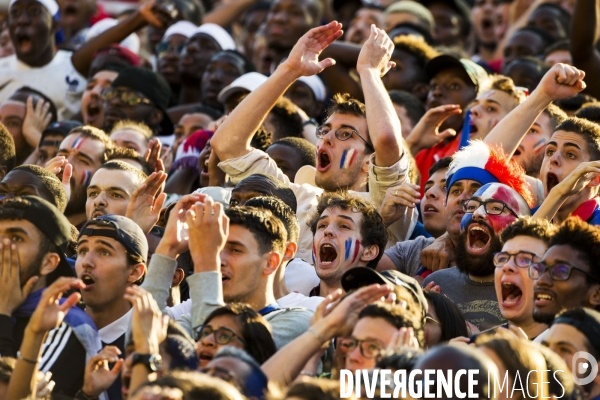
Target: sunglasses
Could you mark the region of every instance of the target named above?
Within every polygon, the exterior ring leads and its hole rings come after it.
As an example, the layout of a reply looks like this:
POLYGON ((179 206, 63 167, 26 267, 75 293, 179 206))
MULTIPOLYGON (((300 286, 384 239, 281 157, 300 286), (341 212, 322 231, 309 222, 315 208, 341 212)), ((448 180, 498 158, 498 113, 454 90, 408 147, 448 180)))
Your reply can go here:
POLYGON ((176 45, 172 45, 171 43, 167 42, 160 42, 155 48, 155 49, 157 57, 161 57, 165 55, 165 54, 169 52, 174 52, 177 56, 181 55, 185 47, 185 43, 181 43, 176 45))

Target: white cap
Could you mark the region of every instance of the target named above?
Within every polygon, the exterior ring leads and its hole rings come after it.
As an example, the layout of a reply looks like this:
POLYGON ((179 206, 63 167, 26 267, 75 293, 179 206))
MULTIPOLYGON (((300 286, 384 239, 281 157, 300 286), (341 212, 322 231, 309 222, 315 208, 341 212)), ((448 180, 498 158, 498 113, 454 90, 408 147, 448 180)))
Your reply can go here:
POLYGON ((231 197, 231 190, 226 189, 221 187, 208 186, 208 187, 199 188, 192 193, 197 194, 204 194, 210 196, 213 200, 222 204, 228 209, 231 197))
POLYGON ((223 103, 232 95, 239 92, 243 91, 247 91, 252 92, 266 81, 267 77, 257 72, 249 72, 237 78, 229 85, 222 89, 218 96, 218 101, 223 103))
POLYGON ((203 33, 208 35, 215 39, 220 46, 222 50, 236 50, 236 45, 233 39, 227 31, 220 26, 216 24, 212 23, 206 23, 198 27, 193 34, 203 33))
POLYGON ((169 27, 166 31, 163 37, 165 40, 169 37, 174 34, 178 34, 186 37, 187 38, 191 37, 195 32, 198 27, 194 23, 187 21, 183 20, 177 22, 169 27))
POLYGON ((317 101, 324 101, 326 94, 326 90, 324 85, 320 78, 315 75, 310 76, 303 76, 298 79, 298 81, 302 82, 309 86, 313 92, 317 101))
MULTIPOLYGON (((88 31, 85 36, 85 41, 87 42, 92 38, 97 36, 103 32, 113 27, 118 24, 118 20, 110 18, 105 18, 95 23, 88 31)), ((120 44, 121 45, 136 54, 139 54, 140 50, 140 41, 138 35, 134 33, 124 39, 120 44)))
MULTIPOLYGON (((54 0, 36 0, 40 3, 47 9, 52 16, 54 16, 59 12, 59 8, 58 3, 54 0)), ((9 10, 16 1, 17 0, 10 0, 9 6, 9 10)))

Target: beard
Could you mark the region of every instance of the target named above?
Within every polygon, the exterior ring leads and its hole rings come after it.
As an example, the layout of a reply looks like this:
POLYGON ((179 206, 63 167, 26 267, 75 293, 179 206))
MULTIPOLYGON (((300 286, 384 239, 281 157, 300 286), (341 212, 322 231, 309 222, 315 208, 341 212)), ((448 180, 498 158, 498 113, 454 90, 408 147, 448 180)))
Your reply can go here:
POLYGON ((358 158, 351 167, 345 170, 341 170, 329 177, 324 178, 318 171, 315 176, 315 184, 327 192, 334 192, 340 190, 348 190, 353 186, 354 186, 359 179, 361 173, 364 157, 358 158))
POLYGON ((537 310, 534 307, 533 314, 533 318, 535 322, 542 323, 549 325, 553 322, 555 318, 555 314, 551 312, 544 312, 537 310))
POLYGON ((502 244, 498 236, 491 226, 485 223, 480 222, 476 224, 486 227, 491 234, 489 247, 485 253, 474 255, 468 252, 467 247, 467 241, 468 229, 461 231, 455 251, 456 264, 459 271, 478 277, 483 277, 491 275, 494 273, 495 267, 493 263, 493 255, 502 250, 502 244))
POLYGON ((85 213, 86 209, 87 193, 87 187, 80 186, 76 184, 74 179, 71 177, 71 197, 67 205, 64 213, 66 217, 82 213, 85 213))

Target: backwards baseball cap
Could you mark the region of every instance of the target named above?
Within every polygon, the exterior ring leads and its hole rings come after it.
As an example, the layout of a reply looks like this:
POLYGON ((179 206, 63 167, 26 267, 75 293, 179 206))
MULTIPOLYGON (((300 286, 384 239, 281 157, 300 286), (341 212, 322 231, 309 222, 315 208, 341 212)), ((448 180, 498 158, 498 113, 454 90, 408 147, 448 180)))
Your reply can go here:
POLYGON ((266 81, 267 77, 257 72, 251 72, 244 74, 237 78, 230 84, 222 89, 218 96, 218 101, 222 103, 226 102, 228 98, 234 94, 245 91, 252 92, 266 81))
POLYGON ((148 253, 148 243, 145 235, 141 228, 132 220, 123 216, 110 214, 98 217, 87 222, 80 231, 79 240, 83 236, 100 236, 115 239, 125 247, 128 253, 140 257, 146 264, 148 253))
POLYGON ((116 79, 112 82, 111 87, 115 88, 120 87, 127 87, 143 94, 158 108, 163 112, 163 119, 160 125, 162 135, 169 135, 173 134, 174 128, 173 124, 166 110, 168 108, 170 99, 172 95, 170 86, 166 80, 159 74, 147 69, 135 67, 129 67, 120 72, 116 79))
POLYGON ((187 38, 191 37, 195 32, 198 27, 190 21, 183 20, 175 23, 168 28, 163 36, 162 40, 167 40, 171 35, 178 34, 183 36, 187 38))
MULTIPOLYGON (((40 3, 47 9, 52 16, 56 15, 59 11, 59 7, 58 3, 54 0, 36 0, 40 3)), ((9 10, 10 8, 17 0, 10 0, 9 6, 9 10)))
POLYGON ((40 143, 42 142, 45 135, 56 134, 63 135, 61 136, 66 137, 71 130, 84 125, 81 122, 73 120, 62 120, 64 121, 59 121, 51 124, 43 131, 42 136, 40 143))
POLYGON ((458 59, 452 56, 446 54, 442 54, 430 60, 425 67, 425 72, 429 80, 430 80, 441 71, 449 69, 459 69, 465 71, 471 81, 475 86, 477 93, 483 87, 484 87, 488 79, 488 75, 484 68, 472 61, 464 58, 458 59))
POLYGON ((387 284, 393 287, 399 287, 408 291, 416 302, 421 306, 424 318, 428 310, 428 303, 418 282, 414 279, 396 270, 388 270, 380 273, 371 268, 365 267, 355 267, 346 271, 343 275, 341 281, 344 291, 349 292, 367 286, 374 284, 387 284))
POLYGON ((75 277, 74 272, 67 261, 66 253, 71 237, 71 225, 68 220, 61 211, 49 202, 37 196, 23 196, 5 200, 0 203, 0 220, 25 220, 31 223, 48 239, 57 247, 59 251, 60 261, 58 267, 51 273, 47 277, 48 285, 58 278, 62 276, 75 277))
POLYGON ((551 325, 560 324, 565 324, 573 326, 585 336, 592 347, 600 354, 600 312, 589 308, 577 308, 565 311, 559 314, 552 323, 551 325))
POLYGON ((321 79, 315 75, 310 76, 303 76, 297 79, 302 82, 308 86, 314 94, 317 101, 324 101, 326 94, 326 90, 324 85, 321 79))

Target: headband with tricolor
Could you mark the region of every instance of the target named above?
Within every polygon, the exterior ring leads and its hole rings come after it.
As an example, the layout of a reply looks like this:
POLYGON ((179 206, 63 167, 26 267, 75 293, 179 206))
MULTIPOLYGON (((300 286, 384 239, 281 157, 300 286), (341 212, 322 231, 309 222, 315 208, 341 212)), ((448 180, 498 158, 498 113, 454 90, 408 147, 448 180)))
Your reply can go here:
POLYGON ((484 185, 490 183, 503 183, 517 191, 527 202, 530 205, 532 205, 532 195, 525 177, 525 172, 515 160, 509 159, 502 150, 489 146, 480 140, 474 140, 461 150, 454 154, 453 159, 449 167, 447 174, 446 189, 448 193, 452 185, 457 181, 466 179, 476 181, 484 185))
MULTIPOLYGON (((40 3, 47 9, 52 16, 55 16, 59 11, 59 7, 58 3, 54 0, 36 0, 40 3)), ((9 8, 18 0, 11 0, 9 4, 9 8)))

